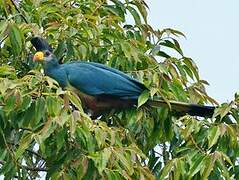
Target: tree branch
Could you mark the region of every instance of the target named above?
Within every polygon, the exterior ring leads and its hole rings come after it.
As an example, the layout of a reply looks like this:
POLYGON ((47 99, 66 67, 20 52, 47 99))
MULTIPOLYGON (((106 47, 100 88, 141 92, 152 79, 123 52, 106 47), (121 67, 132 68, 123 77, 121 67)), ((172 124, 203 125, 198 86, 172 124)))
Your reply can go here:
POLYGON ((5 41, 8 36, 7 35, 1 39, 0 42, 0 47, 4 41, 5 41))
POLYGON ((27 131, 32 132, 33 132, 33 130, 29 128, 21 128, 23 127, 19 128, 19 130, 27 131))
POLYGON ((14 1, 15 0, 10 0, 12 4, 17 11, 23 19, 25 22, 25 23, 29 24, 26 18, 25 17, 18 8, 14 1))
MULTIPOLYGON (((47 171, 47 169, 46 168, 38 167, 31 167, 23 165, 20 165, 19 163, 19 167, 22 168, 23 168, 30 171, 47 171)), ((3 165, 7 162, 0 160, 0 164, 3 165)))
POLYGON ((42 171, 46 172, 48 170, 46 168, 38 167, 31 167, 23 165, 20 165, 20 167, 30 171, 42 171))
POLYGON ((4 165, 5 162, 1 160, 0 159, 0 164, 3 165, 4 165))
POLYGON ((201 149, 195 141, 192 135, 190 133, 190 138, 195 147, 202 153, 205 154, 205 153, 202 148, 201 149))
MULTIPOLYGON (((41 157, 43 156, 38 153, 32 150, 26 149, 26 151, 36 156, 45 161, 45 158, 43 157, 41 157)), ((20 146, 17 144, 9 142, 8 144, 9 144, 13 146, 20 146)))

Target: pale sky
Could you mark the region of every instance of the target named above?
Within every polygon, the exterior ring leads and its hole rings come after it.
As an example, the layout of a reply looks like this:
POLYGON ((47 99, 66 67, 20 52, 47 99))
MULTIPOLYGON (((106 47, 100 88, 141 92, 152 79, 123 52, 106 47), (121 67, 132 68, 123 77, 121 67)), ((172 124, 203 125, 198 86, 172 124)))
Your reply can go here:
POLYGON ((149 13, 149 22, 154 28, 158 28, 160 29, 168 27, 175 28, 185 34, 187 38, 186 40, 180 38, 180 43, 185 55, 194 59, 199 68, 200 74, 202 79, 207 80, 210 84, 207 89, 208 94, 220 102, 228 102, 233 99, 234 95, 239 89, 239 82, 238 78, 239 74, 239 55, 238 57, 239 49, 239 0, 146 0, 146 1, 150 8, 149 13))

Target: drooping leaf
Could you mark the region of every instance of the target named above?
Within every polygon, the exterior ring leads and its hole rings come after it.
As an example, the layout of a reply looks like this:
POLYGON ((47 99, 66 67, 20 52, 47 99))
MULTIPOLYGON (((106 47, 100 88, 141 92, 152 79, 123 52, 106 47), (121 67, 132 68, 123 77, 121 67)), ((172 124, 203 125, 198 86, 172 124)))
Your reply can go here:
POLYGON ((139 15, 137 11, 133 8, 131 6, 127 6, 127 8, 132 15, 135 21, 136 25, 137 25, 141 24, 141 20, 139 15))
POLYGON ((139 96, 138 101, 138 108, 142 106, 142 105, 146 103, 149 98, 149 94, 150 95, 148 90, 144 90, 146 91, 143 91, 141 95, 139 96))
POLYGON ((205 165, 204 162, 205 160, 205 156, 204 156, 200 154, 198 154, 193 163, 191 168, 190 169, 188 173, 190 178, 192 178, 195 174, 199 172, 201 168, 205 165))
POLYGON ((209 131, 208 136, 208 143, 209 141, 208 145, 210 149, 213 145, 217 143, 218 139, 219 138, 221 134, 220 129, 218 126, 216 126, 212 127, 209 131))
POLYGON ((29 146, 30 142, 31 144, 32 139, 31 134, 28 134, 24 136, 21 140, 18 148, 16 152, 16 159, 20 158, 24 152, 29 146))
POLYGON ((14 24, 13 24, 9 26, 9 33, 10 41, 12 46, 12 50, 14 55, 17 56, 21 53, 23 44, 22 40, 22 36, 19 28, 14 24))

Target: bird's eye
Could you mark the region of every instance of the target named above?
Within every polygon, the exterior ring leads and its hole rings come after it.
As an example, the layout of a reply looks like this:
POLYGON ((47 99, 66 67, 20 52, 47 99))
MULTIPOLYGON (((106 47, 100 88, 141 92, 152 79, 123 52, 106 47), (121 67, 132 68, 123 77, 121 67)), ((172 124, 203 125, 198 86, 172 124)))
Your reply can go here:
POLYGON ((45 56, 49 56, 50 54, 49 50, 48 52, 47 50, 45 53, 45 56))

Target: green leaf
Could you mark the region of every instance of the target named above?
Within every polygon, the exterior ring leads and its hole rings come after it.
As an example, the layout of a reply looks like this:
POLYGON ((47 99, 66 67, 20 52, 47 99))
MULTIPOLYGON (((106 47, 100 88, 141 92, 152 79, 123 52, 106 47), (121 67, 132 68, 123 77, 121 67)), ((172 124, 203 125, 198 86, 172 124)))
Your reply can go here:
POLYGON ((192 70, 187 67, 189 66, 183 65, 184 70, 187 72, 188 76, 192 79, 194 79, 193 72, 191 71, 192 70))
POLYGON ((183 57, 183 52, 180 46, 180 45, 176 39, 173 39, 175 48, 183 57))
POLYGON ((212 172, 214 165, 216 159, 215 159, 213 155, 209 156, 207 156, 204 161, 205 161, 205 165, 204 170, 201 174, 202 174, 202 179, 207 179, 211 172, 212 172))
POLYGON ((166 53, 162 51, 158 51, 157 54, 159 56, 167 58, 168 58, 172 57, 170 56, 166 53))
POLYGON ((3 110, 7 112, 8 113, 12 111, 14 109, 16 101, 16 96, 10 96, 6 101, 6 103, 3 110))
POLYGON ((100 147, 100 148, 104 146, 105 144, 106 139, 107 135, 107 133, 100 128, 96 128, 95 131, 95 137, 97 141, 98 147, 100 147))
POLYGON ((204 162, 206 158, 207 157, 203 155, 198 153, 196 156, 197 156, 195 159, 194 161, 193 159, 192 166, 189 171, 189 177, 191 177, 191 178, 202 169, 205 164, 204 162))
POLYGON ((192 59, 191 58, 187 58, 185 57, 184 56, 183 61, 186 65, 193 73, 197 80, 198 82, 200 80, 197 66, 196 65, 192 59))
POLYGON ((178 80, 174 80, 174 83, 172 83, 170 88, 177 99, 177 100, 185 102, 187 101, 187 94, 186 94, 184 89, 183 89, 182 85, 178 80))
POLYGON ((143 158, 146 159, 147 158, 145 154, 143 153, 141 149, 139 149, 139 147, 135 144, 131 144, 128 148, 124 149, 130 151, 132 154, 131 155, 135 154, 133 155, 138 155, 143 158))
POLYGON ((8 25, 9 25, 8 21, 1 21, 0 24, 0 39, 3 39, 5 36, 7 32, 8 25))
POLYGON ((63 105, 61 104, 59 98, 55 97, 47 96, 46 99, 47 111, 49 115, 53 117, 59 115, 60 112, 62 108, 61 106, 63 105))
POLYGON ((148 6, 145 6, 146 3, 138 1, 133 1, 135 2, 131 2, 131 3, 136 5, 142 16, 146 24, 147 24, 147 15, 148 15, 146 7, 148 6))
POLYGON ((166 140, 171 141, 174 135, 173 130, 172 123, 170 119, 167 119, 164 123, 164 128, 165 136, 166 140))
POLYGON ((142 106, 142 105, 146 103, 149 98, 150 93, 148 92, 150 91, 146 90, 142 92, 138 99, 138 108, 142 106))
MULTIPOLYGON (((49 118, 47 122, 46 121, 43 127, 38 133, 35 137, 35 138, 37 142, 40 146, 41 147, 45 148, 44 145, 44 141, 56 130, 58 126, 57 127, 56 123, 53 123, 53 119, 49 118)), ((45 151, 43 148, 43 152, 45 151)))
POLYGON ((106 168, 107 164, 110 159, 112 151, 111 148, 104 148, 103 151, 98 152, 94 155, 91 157, 95 164, 95 165, 98 169, 99 172, 102 176, 102 172, 106 170, 106 168))
POLYGON ((220 115, 220 119, 221 121, 223 117, 224 117, 229 113, 232 108, 233 103, 228 104, 226 103, 222 103, 224 104, 220 105, 220 107, 216 108, 215 112, 214 113, 213 118, 214 118, 219 115, 220 115))
POLYGON ((64 129, 60 129, 60 131, 56 134, 56 138, 57 150, 58 151, 65 145, 64 141, 65 143, 66 130, 64 129))
POLYGON ((83 111, 81 103, 81 101, 78 95, 71 91, 68 91, 67 93, 67 97, 68 96, 71 103, 74 104, 75 108, 76 106, 78 110, 83 111))
POLYGON ((16 77, 16 70, 12 67, 5 64, 4 64, 0 66, 0 77, 6 78, 7 77, 11 79, 15 79, 16 77))
POLYGON ((21 121, 18 122, 20 127, 22 126, 23 127, 29 127, 30 122, 35 118, 35 113, 34 115, 35 111, 35 102, 31 103, 30 105, 24 112, 23 119, 22 117, 21 121))
POLYGON ((219 126, 216 126, 212 127, 210 130, 209 128, 208 139, 208 148, 210 148, 215 144, 217 143, 218 139, 220 136, 221 135, 220 128, 219 126))
POLYGON ((177 30, 171 28, 167 28, 162 31, 168 33, 169 32, 176 36, 180 36, 178 35, 185 37, 186 38, 185 34, 184 34, 181 32, 177 30))
POLYGON ((106 172, 108 180, 117 180, 122 179, 122 175, 121 177, 120 174, 117 172, 112 171, 114 170, 107 170, 106 172))
POLYGON ((175 176, 175 180, 180 179, 180 174, 183 178, 184 177, 186 173, 186 169, 184 160, 180 158, 181 159, 177 159, 175 166, 174 174, 175 176))
POLYGON ((82 143, 83 147, 87 149, 90 153, 94 152, 95 148, 95 140, 89 130, 88 127, 83 128, 83 127, 81 128, 77 127, 76 129, 76 133, 78 140, 82 143))
POLYGON ((37 125, 42 118, 45 117, 45 99, 41 97, 37 99, 35 106, 34 121, 31 121, 31 123, 33 127, 36 126, 37 126, 37 125))
POLYGON ((229 157, 229 156, 222 152, 220 152, 220 153, 223 159, 224 157, 225 161, 229 163, 234 170, 235 165, 234 165, 229 157))
POLYGON ((16 167, 15 163, 10 160, 6 161, 1 168, 1 172, 2 176, 4 173, 4 179, 13 179, 14 177, 15 172, 16 174, 16 167))
POLYGON ((175 50, 180 54, 183 56, 183 53, 179 44, 177 41, 178 40, 173 39, 173 42, 172 42, 169 40, 164 40, 164 41, 159 43, 160 45, 171 48, 175 50))
POLYGON ((174 165, 175 161, 176 160, 171 160, 167 162, 162 171, 160 176, 160 180, 164 180, 166 177, 171 171, 174 165))
POLYGON ((78 166, 76 171, 77 175, 77 179, 82 179, 89 170, 88 169, 88 160, 85 156, 81 156, 81 158, 79 160, 80 163, 79 166, 78 166))
MULTIPOLYGON (((226 166, 223 159, 222 158, 221 156, 220 159, 219 157, 217 161, 219 164, 220 168, 222 171, 222 176, 225 177, 226 180, 230 180, 231 179, 229 170, 226 166)), ((222 154, 220 153, 219 153, 220 155, 222 154)))
POLYGON ((19 108, 19 110, 24 111, 28 108, 29 108, 32 102, 32 98, 29 96, 24 96, 22 100, 22 102, 19 108))
POLYGON ((24 136, 21 140, 18 148, 15 155, 16 159, 20 158, 24 152, 29 146, 30 142, 31 144, 32 138, 32 134, 28 134, 24 136))
POLYGON ((80 117, 78 117, 79 113, 78 114, 75 110, 72 114, 73 115, 69 117, 70 133, 73 138, 75 135, 76 128, 77 124, 77 120, 79 119, 75 119, 80 117))
POLYGON ((70 40, 69 40, 65 43, 67 43, 67 57, 66 58, 67 60, 73 57, 74 57, 75 53, 74 46, 70 40))
POLYGON ((135 9, 130 6, 127 6, 128 11, 129 10, 133 17, 135 21, 136 25, 140 25, 141 23, 140 15, 138 13, 135 9))
POLYGON ((230 138, 230 142, 229 142, 232 147, 238 147, 237 134, 236 130, 234 129, 233 125, 227 125, 227 134, 228 134, 230 138))
POLYGON ((64 41, 60 41, 57 47, 54 52, 54 53, 58 59, 60 59, 66 54, 67 50, 67 46, 65 42, 64 41))
POLYGON ((22 51, 22 47, 23 43, 22 41, 21 32, 19 28, 14 24, 13 24, 9 26, 9 33, 10 41, 12 46, 12 50, 15 56, 18 56, 22 51))
POLYGON ((168 71, 164 64, 158 64, 158 66, 157 66, 160 72, 167 74, 168 74, 168 71))
POLYGON ((131 51, 132 53, 132 49, 129 43, 125 42, 121 42, 123 43, 120 43, 122 50, 127 58, 130 59, 132 55, 131 51))
POLYGON ((122 18, 123 21, 125 19, 124 12, 123 14, 122 9, 116 6, 112 5, 107 5, 103 7, 105 8, 105 10, 121 18, 122 18))
POLYGON ((118 151, 117 151, 115 155, 116 155, 118 161, 121 162, 122 165, 125 170, 127 170, 127 173, 130 175, 132 175, 134 171, 133 168, 133 166, 132 161, 130 155, 127 159, 126 153, 123 154, 122 152, 118 151))

